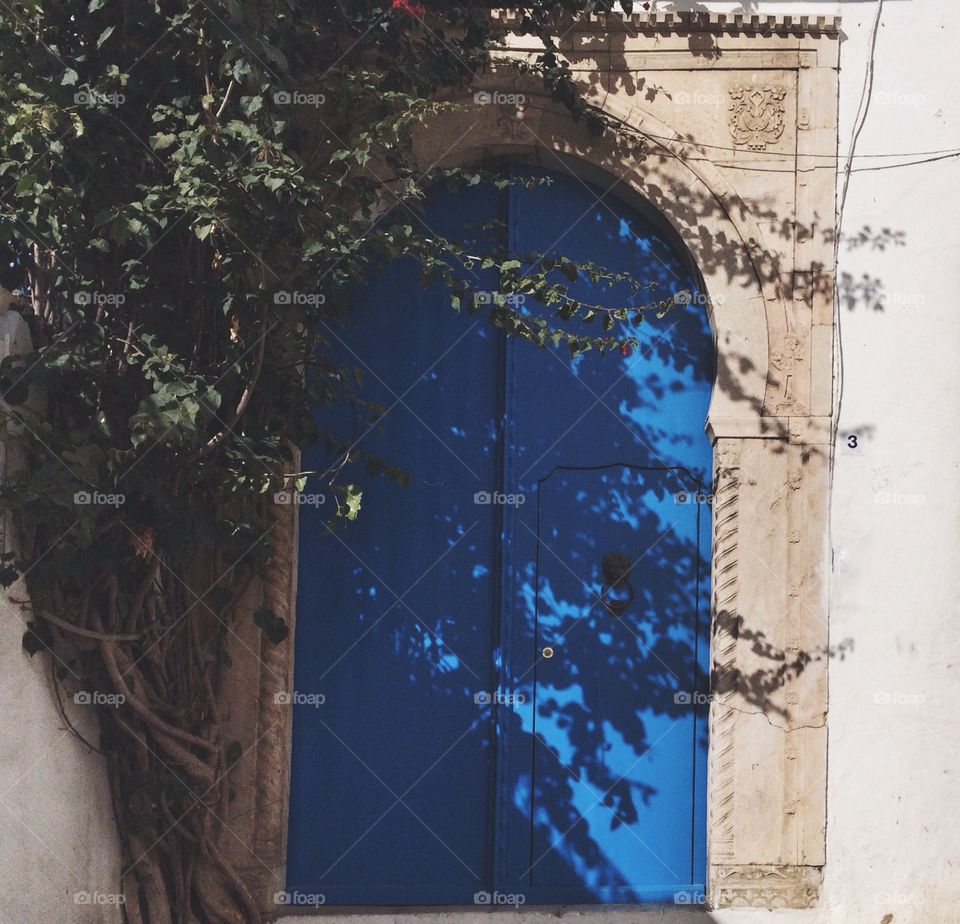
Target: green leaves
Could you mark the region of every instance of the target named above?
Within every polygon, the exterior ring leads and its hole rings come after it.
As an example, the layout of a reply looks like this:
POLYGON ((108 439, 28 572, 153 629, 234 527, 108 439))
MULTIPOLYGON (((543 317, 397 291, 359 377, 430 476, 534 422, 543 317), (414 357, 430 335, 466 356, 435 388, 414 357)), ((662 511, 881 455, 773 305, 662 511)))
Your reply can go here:
POLYGON ((167 446, 190 445, 199 445, 203 437, 203 426, 210 418, 215 417, 222 397, 215 387, 195 378, 182 380, 156 381, 154 392, 141 400, 129 422, 130 442, 132 446, 137 447, 148 441, 162 440, 167 446))
POLYGON ((242 96, 240 99, 241 109, 246 116, 252 116, 262 109, 263 105, 263 97, 260 95, 242 96))
POLYGON ((351 521, 356 520, 360 512, 362 496, 362 489, 357 484, 347 484, 337 487, 337 493, 338 499, 337 512, 339 516, 351 521))
MULTIPOLYGON (((6 194, 0 273, 4 287, 24 291, 36 352, 0 365, 0 388, 22 422, 27 464, 2 486, 2 509, 29 524, 32 539, 24 561, 0 557, 0 585, 25 574, 32 600, 49 600, 44 612, 125 638, 115 642, 71 637, 69 645, 42 619, 30 623, 21 643, 28 656, 51 648, 94 689, 109 681, 100 644, 126 647, 125 678, 163 718, 193 735, 187 751, 165 752, 171 736, 105 724, 102 744, 122 771, 117 780, 127 832, 166 831, 165 809, 180 818, 185 786, 166 767, 186 773, 204 754, 203 740, 224 741, 208 691, 233 663, 224 640, 242 590, 268 566, 273 551, 264 511, 292 482, 310 492, 293 450, 323 438, 338 464, 321 479, 331 522, 379 513, 364 485, 379 477, 408 485, 412 474, 357 447, 350 432, 319 431, 315 410, 340 410, 366 428, 384 414, 362 395, 363 371, 338 346, 338 332, 352 320, 352 294, 390 258, 416 262, 424 285, 446 286, 451 310, 488 313, 492 324, 536 345, 579 353, 620 347, 625 323, 642 321, 648 295, 641 283, 559 255, 505 253, 492 241, 503 229, 494 222, 466 243, 440 238, 421 221, 426 192, 434 182, 463 187, 539 184, 488 166, 424 167, 413 143, 416 131, 463 107, 443 100, 466 88, 488 63, 492 20, 468 4, 445 6, 443 35, 380 3, 301 4, 296 0, 176 4, 142 3, 130 17, 110 0, 82 4, 22 4, 0 39, 0 169, 6 194), (581 279, 621 288, 628 296, 617 310, 580 303, 573 288, 581 279), (218 583, 197 602, 183 577, 212 564, 218 583), (464 265, 493 279, 483 301, 453 269, 464 265), (142 768, 143 742, 130 735, 148 735, 151 755, 142 768), (330 68, 330 49, 346 50, 330 68)), ((540 60, 521 65, 591 131, 604 127, 599 114, 585 102, 554 39, 553 16, 578 6, 537 1, 526 6, 520 28, 543 40, 540 60)), ((252 618, 267 645, 283 645, 291 631, 279 614, 259 606, 252 618)), ((201 905, 182 876, 154 891, 201 905)), ((243 753, 235 740, 212 759, 233 766, 243 753)), ((170 856, 189 857, 196 843, 176 842, 170 856)), ((218 806, 219 791, 203 783, 204 805, 218 806)), ((414 311, 402 323, 429 323, 414 311)), ((150 920, 171 915, 150 907, 150 920)))
POLYGON ((176 142, 177 138, 176 134, 172 133, 161 133, 154 134, 150 139, 151 145, 155 151, 161 151, 171 146, 176 142))
MULTIPOLYGON (((489 60, 490 21, 465 5, 446 9, 444 38, 379 4, 327 4, 309 8, 282 0, 232 2, 217 12, 208 4, 143 4, 125 20, 111 0, 90 0, 84 6, 29 4, 9 22, 0 59, 0 171, 5 187, 3 286, 27 292, 36 352, 0 366, 4 398, 28 424, 23 439, 29 459, 19 478, 4 486, 3 507, 27 519, 37 536, 32 559, 20 563, 34 591, 78 600, 93 582, 133 578, 158 557, 175 572, 212 550, 240 568, 263 568, 271 550, 264 540, 263 507, 295 466, 291 443, 301 447, 317 439, 316 408, 346 408, 367 426, 380 415, 363 396, 361 367, 338 349, 336 332, 352 318, 354 292, 392 258, 416 262, 424 285, 447 287, 450 310, 485 314, 501 330, 549 349, 610 351, 620 345, 626 323, 641 321, 648 294, 638 282, 562 255, 504 253, 500 223, 481 225, 470 242, 441 238, 421 220, 427 190, 436 182, 455 187, 538 185, 542 180, 514 177, 494 165, 431 166, 414 149, 415 133, 464 108, 446 99, 464 89, 489 60), (574 296, 583 279, 623 289, 626 302, 616 309, 584 304, 574 296), (486 273, 495 292, 475 292, 459 270, 486 273), (126 497, 119 505, 75 502, 77 493, 126 497), (320 51, 348 48, 332 67, 320 51), (55 54, 36 49, 38 35, 55 54)), ((395 459, 376 459, 354 447, 348 433, 323 434, 344 460, 323 486, 331 521, 378 515, 363 487, 376 477, 410 482, 395 459)), ((594 118, 551 35, 551 15, 572 6, 537 2, 526 8, 522 29, 546 39, 542 58, 527 68, 581 121, 594 118)), ((279 645, 288 628, 265 609, 255 619, 269 642, 279 645)), ((229 667, 229 656, 208 639, 203 656, 219 669, 229 667)), ((211 602, 218 617, 228 619, 228 603, 211 602)), ((134 591, 123 586, 117 606, 127 606, 134 591)), ((16 573, 0 563, 0 582, 16 573)), ((408 323, 426 323, 412 311, 408 323)))

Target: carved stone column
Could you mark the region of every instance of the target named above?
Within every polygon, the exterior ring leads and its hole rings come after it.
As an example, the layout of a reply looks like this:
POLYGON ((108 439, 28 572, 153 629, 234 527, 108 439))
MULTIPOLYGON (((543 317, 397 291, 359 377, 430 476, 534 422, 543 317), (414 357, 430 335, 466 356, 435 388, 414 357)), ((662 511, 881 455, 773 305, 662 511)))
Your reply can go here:
POLYGON ((771 438, 717 438, 715 449, 712 674, 710 727, 709 846, 708 900, 714 906, 807 907, 817 901, 824 859, 826 774, 826 611, 823 583, 825 553, 827 446, 810 442, 810 428, 797 421, 783 437, 771 427, 771 438))
POLYGON ((727 707, 736 670, 738 628, 738 548, 740 467, 739 440, 724 439, 718 441, 715 448, 712 593, 711 690, 714 700, 711 704, 709 727, 710 750, 709 771, 711 780, 708 810, 708 855, 712 864, 732 862, 735 855, 734 799, 736 783, 735 729, 737 713, 727 707), (715 708, 713 702, 723 704, 725 708, 715 708))

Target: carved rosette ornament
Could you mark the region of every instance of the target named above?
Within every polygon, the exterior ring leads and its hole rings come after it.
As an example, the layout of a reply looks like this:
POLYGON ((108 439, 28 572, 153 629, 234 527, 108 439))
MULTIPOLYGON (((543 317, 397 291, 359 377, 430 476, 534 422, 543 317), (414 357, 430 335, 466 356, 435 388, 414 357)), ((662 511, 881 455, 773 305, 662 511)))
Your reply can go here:
POLYGON ((780 86, 741 85, 737 83, 730 91, 730 132, 735 144, 759 151, 779 140, 783 133, 785 125, 785 104, 786 89, 780 86))
POLYGON ((497 124, 504 141, 515 143, 529 142, 533 137, 531 130, 525 123, 526 113, 526 106, 524 102, 514 104, 498 104, 498 113, 497 124))

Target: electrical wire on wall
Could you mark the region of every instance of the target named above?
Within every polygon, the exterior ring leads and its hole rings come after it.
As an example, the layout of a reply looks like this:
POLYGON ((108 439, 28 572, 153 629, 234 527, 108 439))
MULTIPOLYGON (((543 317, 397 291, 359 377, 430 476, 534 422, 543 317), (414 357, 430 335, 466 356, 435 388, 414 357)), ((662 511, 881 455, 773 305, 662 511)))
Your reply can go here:
POLYGON ((831 436, 829 449, 827 523, 831 562, 828 590, 827 609, 828 614, 827 641, 829 651, 829 616, 832 593, 834 544, 833 523, 833 506, 836 452, 843 393, 844 360, 839 288, 836 283, 836 269, 838 265, 844 213, 857 144, 867 119, 873 90, 876 48, 884 0, 878 0, 870 38, 867 63, 861 93, 843 173, 843 178, 836 209, 834 247, 833 324, 833 346, 832 413, 831 436))
MULTIPOLYGON (((717 166, 747 172, 780 172, 793 174, 833 168, 842 161, 846 164, 845 174, 850 173, 880 171, 920 165, 960 157, 960 149, 956 148, 914 152, 856 154, 852 151, 844 155, 804 154, 803 159, 818 159, 825 162, 806 167, 794 167, 778 168, 752 166, 734 161, 729 162, 719 161, 712 157, 701 157, 676 153, 659 144, 654 156, 675 158, 685 162, 707 161, 717 166), (901 162, 858 167, 850 166, 853 160, 867 160, 881 158, 912 158, 901 162)), ((656 134, 630 126, 624 122, 620 122, 617 127, 625 134, 629 134, 641 139, 669 142, 673 145, 683 145, 698 148, 741 153, 739 148, 656 134)), ((768 157, 777 160, 783 160, 785 156, 782 152, 766 151, 751 152, 751 158, 768 157)))

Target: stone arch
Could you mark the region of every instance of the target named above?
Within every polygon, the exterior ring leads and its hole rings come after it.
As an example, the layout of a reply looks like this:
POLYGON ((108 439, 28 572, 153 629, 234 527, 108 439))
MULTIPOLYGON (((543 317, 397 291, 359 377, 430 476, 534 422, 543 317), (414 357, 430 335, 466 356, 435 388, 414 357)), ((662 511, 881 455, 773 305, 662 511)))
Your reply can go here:
MULTIPOLYGON (((566 166, 585 180, 622 180, 619 196, 660 213, 692 258, 704 283, 720 363, 707 423, 715 451, 711 660, 715 686, 710 708, 707 905, 797 909, 817 903, 826 856, 827 634, 827 507, 832 419, 834 212, 836 179, 838 19, 644 12, 631 17, 580 17, 564 35, 562 48, 573 50, 579 77, 587 76, 589 97, 630 130, 596 139, 510 64, 496 63, 481 85, 488 97, 457 96, 464 106, 418 128, 413 138, 423 173, 436 164, 474 164, 488 157, 532 160, 551 170, 566 166), (724 105, 750 84, 777 103, 780 129, 757 149, 739 140, 724 105), (639 101, 635 71, 653 65, 665 92, 708 92, 720 105, 707 120, 688 106, 681 110, 639 101), (772 665, 801 665, 769 690, 757 681, 772 665)), ((276 693, 291 689, 293 632, 289 642, 238 676, 225 702, 241 701, 252 682, 259 691, 248 711, 237 711, 237 735, 256 745, 256 771, 239 786, 232 823, 256 845, 256 864, 228 842, 265 912, 277 911, 273 895, 283 887, 291 731, 289 712, 277 708, 276 693)), ((296 506, 274 507, 268 514, 282 534, 270 577, 277 609, 295 629, 296 506)), ((530 55, 530 40, 516 35, 505 55, 530 55)), ((370 165, 375 180, 389 187, 391 173, 384 163, 370 165)), ((253 628, 246 641, 254 652, 263 642, 253 628)))
POLYGON ((444 115, 440 124, 426 124, 414 139, 419 161, 425 170, 438 164, 467 165, 492 157, 534 161, 546 169, 563 169, 584 180, 594 180, 603 190, 621 184, 618 195, 667 224, 703 280, 718 353, 718 369, 708 422, 715 436, 729 429, 757 431, 770 413, 771 394, 776 397, 776 371, 769 359, 772 345, 786 333, 788 317, 777 268, 769 263, 765 236, 741 198, 707 158, 690 160, 690 147, 675 129, 610 95, 604 101, 604 110, 638 135, 635 143, 616 137, 593 138, 573 124, 568 113, 541 94, 525 93, 522 105, 473 105, 473 97, 464 97, 465 109, 444 115))

